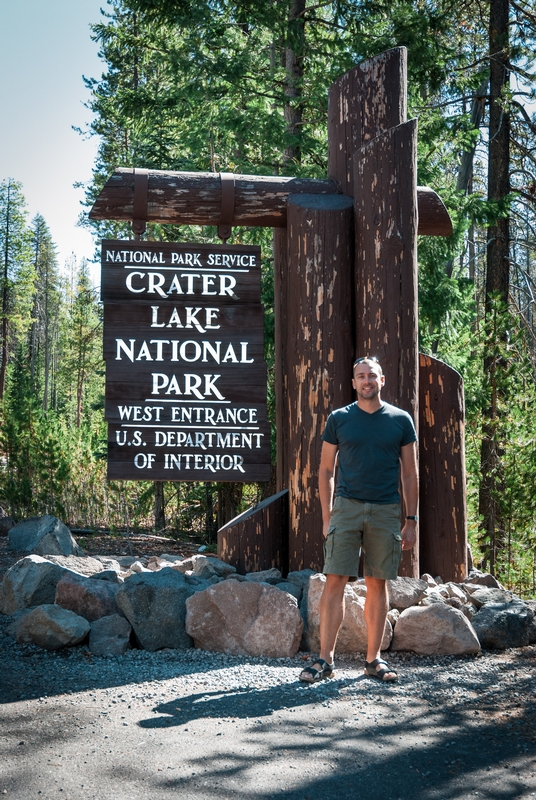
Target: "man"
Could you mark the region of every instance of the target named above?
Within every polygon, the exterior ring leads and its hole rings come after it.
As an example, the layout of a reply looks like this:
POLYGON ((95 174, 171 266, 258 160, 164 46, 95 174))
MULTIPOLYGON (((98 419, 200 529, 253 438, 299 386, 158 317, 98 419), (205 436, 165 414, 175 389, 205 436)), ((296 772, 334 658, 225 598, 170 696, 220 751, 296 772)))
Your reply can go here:
POLYGON ((319 476, 319 491, 322 508, 326 583, 320 605, 320 655, 313 665, 301 671, 300 680, 311 683, 333 676, 333 659, 337 636, 344 614, 344 589, 349 578, 358 575, 360 549, 364 554, 364 572, 367 594, 364 611, 367 630, 366 674, 384 681, 396 681, 398 675, 381 657, 381 645, 388 608, 387 579, 396 579, 402 551, 411 549, 415 545, 418 501, 418 481, 414 424, 408 413, 381 400, 380 394, 386 380, 376 357, 358 358, 354 363, 352 385, 357 394, 357 402, 335 411, 329 416, 324 433, 319 476), (399 469, 401 470, 402 487, 407 517, 400 532, 399 469), (338 477, 334 503, 334 474, 338 455, 338 477))

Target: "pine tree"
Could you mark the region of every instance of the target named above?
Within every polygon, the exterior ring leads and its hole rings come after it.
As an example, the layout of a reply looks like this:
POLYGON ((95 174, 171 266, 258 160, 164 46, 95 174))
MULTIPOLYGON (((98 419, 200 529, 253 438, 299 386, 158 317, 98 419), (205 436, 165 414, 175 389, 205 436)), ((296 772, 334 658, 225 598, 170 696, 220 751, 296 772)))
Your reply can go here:
POLYGON ((1 288, 0 327, 0 400, 4 397, 8 364, 11 354, 30 324, 31 293, 34 276, 31 260, 30 241, 25 216, 25 202, 22 192, 22 185, 11 179, 0 182, 0 253, 1 263, 0 284, 1 288))

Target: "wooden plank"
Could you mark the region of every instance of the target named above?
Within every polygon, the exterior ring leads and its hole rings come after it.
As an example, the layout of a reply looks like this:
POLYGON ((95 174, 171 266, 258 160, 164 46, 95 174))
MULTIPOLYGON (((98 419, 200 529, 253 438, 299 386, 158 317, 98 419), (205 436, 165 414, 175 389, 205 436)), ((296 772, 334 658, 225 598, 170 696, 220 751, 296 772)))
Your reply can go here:
MULTIPOLYGON (((107 376, 106 389, 107 404, 106 413, 116 404, 165 405, 171 407, 205 407, 212 397, 205 397, 202 390, 200 398, 193 393, 177 395, 175 393, 167 394, 165 388, 152 395, 151 387, 144 378, 132 373, 128 374, 124 372, 118 376, 111 372, 107 376)), ((236 379, 236 373, 228 372, 215 382, 216 387, 221 385, 226 403, 214 401, 210 407, 221 408, 247 407, 251 404, 258 407, 266 403, 266 379, 262 377, 262 373, 253 373, 252 379, 244 375, 244 380, 236 379), (246 385, 247 395, 244 389, 246 385)), ((179 388, 183 385, 184 373, 179 374, 177 380, 179 388)), ((204 376, 201 372, 203 380, 199 388, 204 391, 204 376)), ((266 366, 261 365, 265 375, 266 366)))
POLYGON ((328 98, 328 177, 336 181, 342 193, 356 197, 354 186, 355 153, 361 149, 367 141, 406 121, 407 52, 405 46, 392 49, 361 63, 340 77, 330 88, 328 98))
POLYGON ((320 461, 321 437, 328 414, 335 409, 352 401, 351 366, 353 355, 352 260, 353 240, 351 199, 344 196, 323 197, 302 195, 289 197, 288 222, 288 261, 293 267, 286 272, 281 288, 282 294, 288 298, 283 356, 284 370, 284 390, 281 408, 278 413, 278 426, 282 426, 283 461, 287 468, 286 483, 290 492, 289 569, 294 570, 306 568, 321 569, 323 565, 322 517, 318 493, 318 470, 320 461))
MULTIPOLYGON (((221 179, 219 173, 195 173, 149 170, 148 197, 148 221, 174 224, 218 225, 221 215, 221 179)), ((336 193, 338 188, 329 181, 275 176, 253 176, 236 174, 235 179, 235 196, 234 225, 286 227, 286 203, 288 195, 295 192, 320 193, 336 193)), ((120 168, 113 173, 99 194, 89 214, 91 219, 110 219, 130 221, 133 217, 134 183, 134 174, 132 169, 120 168)))
POLYGON ((171 307, 152 306, 146 303, 116 304, 107 303, 104 307, 103 350, 104 359, 111 364, 116 363, 135 364, 137 369, 143 363, 150 372, 164 369, 161 363, 163 358, 167 370, 181 365, 191 371, 196 369, 213 370, 234 365, 245 367, 264 360, 264 310, 260 304, 218 308, 186 307, 182 304, 171 307))
POLYGON ((260 302, 261 284, 261 252, 259 246, 240 246, 188 243, 167 243, 144 241, 103 240, 102 245, 101 268, 101 299, 105 302, 144 302, 165 305, 179 302, 199 306, 217 306, 260 302), (181 260, 187 263, 176 263, 181 260))
POLYGON ((253 572, 276 567, 286 576, 288 569, 288 491, 284 490, 268 498, 256 506, 244 512, 230 521, 218 531, 218 557, 236 567, 239 573, 253 572))
POLYGON ((430 356, 420 354, 419 394, 420 398, 420 443, 419 447, 420 487, 420 509, 419 514, 421 570, 434 576, 439 575, 446 581, 460 582, 467 576, 467 523, 466 500, 465 447, 464 437, 465 427, 463 381, 459 373, 444 363, 430 356))
MULTIPOLYGON (((149 170, 148 217, 150 222, 181 225, 219 225, 221 210, 221 181, 218 173, 192 173, 149 170)), ((235 175, 236 196, 234 225, 286 228, 287 224, 287 202, 290 194, 338 194, 343 186, 351 188, 351 181, 345 180, 348 168, 344 167, 343 176, 333 180, 263 176, 235 175)), ((134 177, 131 169, 119 168, 110 177, 99 194, 89 214, 89 219, 104 220, 133 221, 134 177)), ((447 210, 433 190, 426 187, 418 187, 419 213, 419 231, 428 235, 449 235, 452 225, 447 210), (421 193, 425 200, 421 210, 421 193)), ((343 134, 349 136, 351 146, 350 157, 365 140, 350 134, 343 134)), ((330 175, 339 176, 338 167, 330 166, 330 175)), ((344 103, 349 103, 341 88, 339 95, 344 103)), ((352 106, 356 114, 359 110, 354 102, 352 106)), ((342 145, 340 132, 337 147, 342 145)), ((345 90, 351 90, 350 84, 345 90)))
MULTIPOLYGON (((354 165, 356 243, 355 248, 356 302, 356 356, 374 355, 379 358, 387 380, 381 398, 408 411, 413 417, 417 427, 418 379, 417 319, 417 212, 416 192, 417 123, 413 119, 378 136, 362 148, 354 165)), ((404 553, 400 574, 415 577, 419 575, 418 547, 404 553)))

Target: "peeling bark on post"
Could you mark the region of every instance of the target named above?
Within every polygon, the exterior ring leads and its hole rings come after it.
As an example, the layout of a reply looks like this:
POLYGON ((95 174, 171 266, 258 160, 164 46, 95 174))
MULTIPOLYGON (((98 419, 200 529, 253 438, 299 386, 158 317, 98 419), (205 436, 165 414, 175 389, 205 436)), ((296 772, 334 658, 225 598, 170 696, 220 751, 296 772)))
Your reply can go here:
POLYGON ((274 306, 275 328, 275 388, 276 410, 276 450, 277 454, 276 477, 276 491, 279 492, 288 488, 288 449, 285 445, 284 400, 288 394, 288 388, 286 376, 289 368, 288 357, 293 355, 288 352, 287 333, 288 296, 286 295, 288 280, 287 228, 274 230, 273 246, 274 258, 274 306))
POLYGON ((327 417, 331 410, 351 402, 351 360, 353 355, 352 306, 352 199, 344 196, 302 196, 289 197, 288 216, 288 260, 293 269, 287 271, 281 287, 283 294, 288 298, 286 328, 283 333, 284 345, 285 382, 278 424, 283 428, 281 439, 290 495, 289 570, 306 568, 321 569, 323 564, 322 518, 318 493, 318 469, 320 460, 321 436, 327 417))
POLYGON ((419 464, 421 505, 419 514, 421 570, 434 576, 440 575, 445 582, 463 580, 467 574, 467 532, 464 430, 464 399, 462 378, 454 369, 434 358, 421 354, 419 382, 420 408, 419 464))
MULTIPOLYGON (((355 251, 356 293, 356 356, 374 355, 379 358, 386 378, 383 399, 408 411, 418 426, 417 271, 417 205, 416 182, 417 150, 417 122, 413 119, 376 137, 360 150, 354 164, 356 246, 355 251)), ((404 553, 400 574, 415 577, 419 574, 418 543, 414 549, 404 553)))
POLYGON ((354 184, 355 153, 369 140, 406 121, 407 93, 407 49, 399 46, 362 63, 343 75, 330 87, 328 101, 328 176, 337 182, 343 193, 355 197, 354 184))
MULTIPOLYGON (((221 217, 221 179, 219 173, 194 173, 148 170, 148 222, 182 225, 218 225, 221 217)), ((336 180, 327 180, 273 176, 252 176, 235 174, 235 189, 236 193, 233 225, 285 228, 287 224, 287 201, 290 194, 340 194, 336 180)), ((96 199, 88 218, 95 220, 132 221, 134 212, 134 174, 132 169, 119 168, 110 177, 96 199)), ((419 233, 430 235, 450 235, 453 227, 448 213, 437 193, 426 187, 419 187, 419 233)))

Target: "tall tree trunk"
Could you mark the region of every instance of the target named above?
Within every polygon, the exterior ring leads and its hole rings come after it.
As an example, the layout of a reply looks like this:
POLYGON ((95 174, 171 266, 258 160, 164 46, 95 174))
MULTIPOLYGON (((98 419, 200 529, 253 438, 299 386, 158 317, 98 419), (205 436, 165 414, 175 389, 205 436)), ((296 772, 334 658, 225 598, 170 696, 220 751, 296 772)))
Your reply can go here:
POLYGON ((9 183, 7 189, 6 215, 5 230, 5 239, 2 287, 2 315, 1 334, 2 338, 1 351, 0 378, 0 400, 4 398, 5 390, 7 366, 9 351, 8 346, 9 324, 8 318, 9 300, 9 253, 10 231, 10 213, 11 183, 9 183))
MULTIPOLYGON (((488 200, 496 202, 502 202, 510 192, 510 117, 506 96, 510 81, 509 64, 509 22, 510 0, 490 0, 489 46, 490 50, 490 106, 488 164, 488 200)), ((498 554, 503 544, 504 525, 501 516, 499 500, 502 485, 501 464, 501 450, 497 435, 501 378, 500 372, 505 368, 500 358, 493 354, 492 346, 487 348, 487 354, 484 359, 484 373, 490 392, 490 402, 483 415, 483 436, 481 450, 481 469, 482 477, 479 496, 479 511, 482 517, 480 540, 485 552, 485 561, 491 571, 495 570, 498 554)), ((494 297, 506 305, 509 294, 510 270, 509 250, 510 246, 509 216, 502 216, 488 228, 485 306, 487 329, 492 338, 490 345, 502 335, 503 326, 497 323, 497 314, 501 312, 494 304, 494 297)))
POLYGON ((155 529, 157 531, 161 531, 165 529, 165 508, 164 487, 164 483, 161 481, 154 481, 154 507, 155 529))
POLYGON ((301 101, 303 72, 303 58, 305 43, 305 27, 304 16, 306 4, 304 0, 293 0, 288 20, 287 37, 287 45, 285 49, 285 58, 286 80, 285 94, 287 98, 284 109, 284 116, 286 124, 286 131, 290 140, 284 150, 283 157, 283 163, 301 161, 301 148, 299 143, 303 116, 303 110, 301 101))

